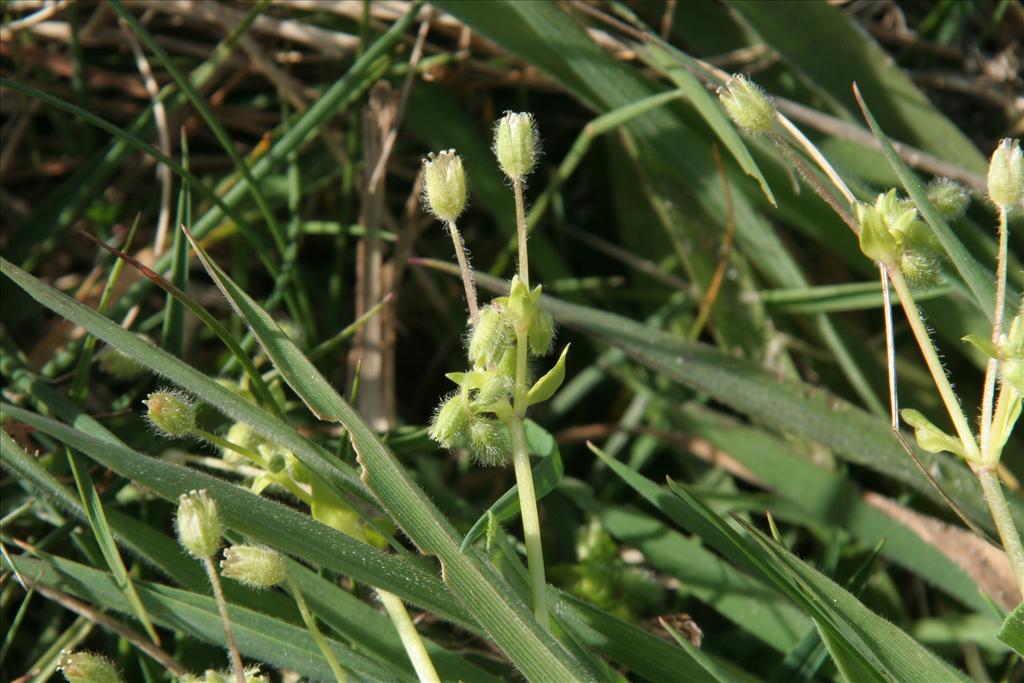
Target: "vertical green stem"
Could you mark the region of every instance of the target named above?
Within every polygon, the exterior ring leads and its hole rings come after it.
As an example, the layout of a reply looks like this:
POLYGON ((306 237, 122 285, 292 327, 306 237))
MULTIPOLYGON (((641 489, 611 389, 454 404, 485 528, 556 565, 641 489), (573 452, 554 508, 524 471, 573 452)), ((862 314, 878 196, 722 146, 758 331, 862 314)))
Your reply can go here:
MULTIPOLYGON (((983 388, 981 414, 979 418, 980 442, 982 461, 989 467, 998 462, 999 453, 994 452, 990 437, 992 424, 996 381, 999 362, 998 358, 990 358, 987 364, 983 388)), ((1008 228, 1006 209, 1001 209, 1000 214, 996 282, 996 295, 993 318, 992 333, 992 342, 997 345, 1002 332, 1002 325, 1005 306, 1005 296, 1007 272, 1008 228)))
POLYGON ((937 389, 957 432, 965 451, 971 460, 977 461, 980 457, 978 446, 959 401, 946 375, 940 359, 928 333, 915 301, 900 271, 895 268, 887 268, 889 277, 900 300, 906 316, 937 389))
POLYGON ((522 178, 514 178, 513 185, 517 225, 518 243, 518 258, 519 256, 518 269, 519 278, 529 289, 528 253, 527 248, 527 226, 525 212, 525 207, 522 182, 522 178))
POLYGON ((1008 503, 1003 494, 1000 482, 995 471, 986 467, 980 467, 974 470, 980 482, 1003 545, 1012 566, 1020 591, 1024 596, 1024 546, 1011 514, 1008 503))
MULTIPOLYGON (((545 630, 549 630, 549 620, 546 603, 546 584, 540 524, 536 495, 523 424, 527 407, 527 392, 526 380, 528 357, 528 324, 516 324, 516 368, 514 398, 514 413, 509 423, 514 469, 516 477, 532 593, 534 613, 537 620, 545 630)), ((527 241, 527 227, 521 178, 513 178, 513 187, 515 199, 519 252, 518 269, 519 280, 529 289, 529 275, 527 241)))
POLYGON ((377 589, 378 596, 389 615, 399 634, 400 638, 421 683, 440 683, 440 679, 428 654, 416 628, 404 604, 400 598, 382 589, 377 589))
POLYGON ((479 319, 478 306, 475 285, 465 252, 463 241, 454 221, 449 221, 448 226, 454 245, 457 259, 461 272, 471 324, 475 326, 479 319))
POLYGON ((315 618, 310 611, 298 585, 290 574, 285 574, 286 587, 295 601, 307 629, 326 659, 338 683, 346 683, 347 678, 336 657, 317 625, 315 618))
POLYGON ((229 656, 234 674, 238 683, 246 683, 244 667, 234 635, 220 581, 212 557, 203 557, 202 561, 212 587, 222 622, 228 647, 229 656))

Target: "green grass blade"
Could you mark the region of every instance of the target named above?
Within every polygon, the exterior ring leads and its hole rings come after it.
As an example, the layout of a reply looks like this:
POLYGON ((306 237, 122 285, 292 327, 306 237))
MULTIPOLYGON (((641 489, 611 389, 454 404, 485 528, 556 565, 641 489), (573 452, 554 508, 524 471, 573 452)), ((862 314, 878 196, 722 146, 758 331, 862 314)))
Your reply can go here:
POLYGON ((663 619, 659 619, 661 624, 680 647, 686 652, 718 683, 744 683, 744 679, 740 679, 713 660, 709 655, 689 641, 689 639, 681 634, 663 619))
MULTIPOLYGON (((90 528, 112 576, 151 640, 159 646, 160 640, 150 618, 140 600, 133 582, 124 564, 119 551, 111 533, 103 506, 87 468, 87 464, 69 449, 66 449, 68 459, 90 528)), ((0 433, 0 438, 5 439, 11 438, 5 433, 0 433)))
POLYGON ((347 429, 363 470, 363 479, 422 552, 437 555, 445 568, 445 579, 455 596, 477 596, 464 604, 525 675, 564 681, 580 680, 589 677, 559 643, 542 630, 525 605, 473 550, 464 553, 453 528, 366 424, 266 312, 227 276, 199 247, 193 238, 192 243, 212 279, 249 326, 284 379, 319 419, 341 423, 347 429))
POLYGON ((993 315, 995 297, 994 276, 980 265, 968 251, 929 200, 925 189, 915 175, 898 156, 859 92, 855 83, 854 91, 865 118, 875 136, 881 145, 883 153, 909 195, 929 225, 959 274, 973 295, 980 309, 991 320, 993 315))
MULTIPOLYGON (((179 357, 183 356, 185 340, 185 326, 184 305, 168 292, 165 302, 161 344, 163 348, 173 355, 179 357)), ((180 230, 173 230, 173 237, 171 249, 172 255, 169 280, 179 291, 186 292, 188 285, 188 244, 180 230)), ((182 179, 179 193, 176 218, 173 226, 192 224, 192 202, 191 193, 187 179, 182 179)), ((184 127, 181 133, 181 143, 182 167, 190 171, 188 140, 184 127)))

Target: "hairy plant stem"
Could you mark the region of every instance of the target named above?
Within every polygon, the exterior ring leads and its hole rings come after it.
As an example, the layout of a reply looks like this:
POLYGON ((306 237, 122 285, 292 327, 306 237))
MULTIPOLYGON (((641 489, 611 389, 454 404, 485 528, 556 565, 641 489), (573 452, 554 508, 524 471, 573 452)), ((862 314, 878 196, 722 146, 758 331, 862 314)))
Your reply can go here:
POLYGON ((893 267, 887 267, 889 277, 900 301, 924 359, 949 416, 953 423, 965 452, 970 460, 977 462, 980 457, 978 446, 959 401, 946 375, 940 359, 926 328, 922 317, 911 292, 899 270, 893 267))
MULTIPOLYGON (((996 384, 999 362, 998 358, 990 358, 987 364, 983 388, 981 413, 979 418, 980 445, 983 464, 990 467, 995 466, 998 462, 1000 454, 993 447, 991 435, 996 384)), ((992 343, 998 345, 1002 331, 1002 325, 1004 313, 1007 272, 1008 224, 1006 209, 1000 209, 996 283, 996 293, 992 329, 992 343)))
POLYGON ((1004 549, 1007 554, 1020 590, 1024 596, 1024 546, 1011 514, 1008 503, 1004 496, 996 471, 987 467, 979 467, 974 470, 980 482, 1000 537, 1004 549))
POLYGON ((529 288, 528 256, 527 245, 527 226, 523 193, 522 178, 513 178, 513 185, 517 225, 518 245, 518 272, 520 280, 529 288))
POLYGON ((338 683, 346 683, 347 678, 334 653, 316 624, 315 617, 310 611, 298 585, 288 572, 285 576, 286 587, 296 603, 307 629, 326 659, 338 683))
POLYGON ((465 252, 463 240, 454 221, 448 221, 447 226, 453 241, 464 287, 471 325, 475 326, 479 319, 478 305, 475 285, 465 252))
MULTIPOLYGON (((516 361, 513 415, 509 422, 514 469, 516 478, 532 593, 534 614, 537 620, 546 631, 550 629, 546 600, 546 583, 540 523, 535 489, 525 437, 524 422, 527 406, 528 324, 516 324, 516 361)), ((527 228, 521 178, 514 178, 513 183, 516 211, 519 250, 518 273, 520 281, 529 288, 527 237, 527 228)))
POLYGON ((773 133, 772 138, 782 153, 811 187, 850 228, 855 234, 859 234, 860 228, 847 209, 842 206, 836 198, 822 183, 802 158, 790 147, 788 142, 779 135, 773 133))
POLYGON ((246 683, 245 678, 244 666, 241 657, 234 635, 220 581, 212 557, 203 557, 202 561, 213 590, 215 601, 218 607, 227 642, 230 661, 237 683, 246 683))
POLYGON ((400 638, 421 683, 440 683, 440 679, 420 637, 401 599, 393 594, 383 590, 377 589, 378 596, 389 615, 399 634, 400 638))

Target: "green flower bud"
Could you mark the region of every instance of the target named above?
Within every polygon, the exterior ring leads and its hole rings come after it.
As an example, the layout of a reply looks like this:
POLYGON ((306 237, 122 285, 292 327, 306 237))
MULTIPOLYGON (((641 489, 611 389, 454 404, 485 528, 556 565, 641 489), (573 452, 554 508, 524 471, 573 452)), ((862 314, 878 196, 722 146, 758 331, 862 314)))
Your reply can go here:
POLYGON ((286 579, 287 570, 283 557, 278 553, 269 547, 250 545, 236 545, 225 550, 223 559, 220 564, 221 572, 223 576, 234 579, 252 588, 259 589, 266 589, 277 585, 286 579))
POLYGON ((1021 150, 1019 140, 1003 139, 992 155, 988 172, 988 195, 992 202, 1002 210, 1007 211, 1024 200, 1024 157, 1021 150))
POLYGON ((554 322, 552 316, 545 311, 538 308, 535 313, 529 327, 528 340, 531 354, 535 356, 541 356, 545 355, 550 351, 554 337, 554 322))
POLYGON ((464 210, 467 199, 467 185, 461 157, 457 156, 454 150, 447 150, 436 154, 432 153, 423 161, 424 181, 424 197, 429 210, 440 220, 447 222, 454 221, 464 210))
POLYGON ((538 138, 533 114, 507 112, 498 122, 495 130, 493 148, 501 169, 509 179, 516 180, 528 175, 533 169, 537 156, 538 138))
POLYGON ((511 321, 506 310, 498 305, 491 304, 480 310, 478 323, 472 329, 468 351, 469 359, 474 365, 484 367, 491 367, 497 364, 505 350, 515 343, 515 334, 511 321))
POLYGON ((212 557, 221 546, 222 529, 215 502, 204 489, 199 491, 194 490, 180 496, 175 525, 179 541, 189 554, 198 559, 212 557))
POLYGON ((971 197, 969 189, 962 184, 947 178, 935 178, 927 185, 927 193, 929 201, 937 208, 942 216, 948 220, 953 220, 963 216, 970 202, 971 197))
POLYGON ((775 105, 759 86, 743 74, 735 74, 725 86, 719 88, 717 93, 730 118, 742 129, 754 134, 763 134, 771 132, 774 128, 776 119, 775 105))
POLYGON ((119 683, 121 679, 112 663, 105 658, 101 656, 85 652, 70 652, 66 650, 61 653, 57 667, 69 683, 119 683))
MULTIPOLYGON (((227 441, 250 450, 257 450, 264 442, 263 438, 244 422, 235 422, 229 429, 225 436, 227 441)), ((226 463, 236 465, 248 463, 248 459, 231 449, 221 447, 221 457, 226 463)))
POLYGON ((511 440, 507 429, 502 423, 495 419, 483 418, 477 418, 471 421, 469 428, 469 450, 475 461, 482 466, 504 466, 511 460, 511 440))
POLYGON ((898 264, 899 252, 899 246, 896 240, 890 232, 882 213, 877 207, 863 204, 858 204, 856 208, 860 232, 859 239, 862 252, 869 258, 882 263, 888 267, 894 267, 898 264))
POLYGON ((482 407, 487 406, 503 399, 510 399, 514 388, 514 382, 513 378, 498 371, 491 371, 486 373, 486 379, 482 384, 476 396, 475 403, 482 407))
POLYGON ((171 438, 177 438, 189 436, 195 428, 196 424, 197 407, 190 397, 182 392, 166 389, 148 394, 148 398, 142 402, 147 408, 147 419, 160 434, 171 438))
POLYGON ((429 437, 443 447, 449 449, 463 446, 466 442, 468 425, 471 417, 470 411, 466 401, 459 392, 445 400, 435 414, 428 432, 429 437))

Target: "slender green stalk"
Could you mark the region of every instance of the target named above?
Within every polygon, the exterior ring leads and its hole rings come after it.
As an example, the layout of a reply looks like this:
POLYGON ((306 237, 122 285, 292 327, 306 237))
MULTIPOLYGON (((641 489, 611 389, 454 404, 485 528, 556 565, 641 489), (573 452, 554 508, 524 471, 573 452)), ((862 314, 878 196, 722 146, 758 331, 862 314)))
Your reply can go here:
POLYGON ((470 318, 471 325, 476 325, 479 319, 478 305, 475 285, 465 252, 463 240, 454 220, 447 223, 448 230, 452 238, 463 282, 470 318))
MULTIPOLYGON (((534 615, 545 630, 549 630, 549 620, 546 603, 546 584, 540 524, 535 488, 525 440, 524 422, 527 405, 528 329, 526 325, 516 325, 516 370, 514 394, 514 413, 509 423, 514 468, 516 477, 532 592, 534 615)), ((521 179, 517 178, 512 181, 515 197, 519 250, 518 277, 529 288, 528 271, 527 232, 521 179)))
POLYGON ((384 607, 396 628, 407 653, 421 683, 440 683, 440 679, 420 637, 401 599, 395 595, 378 588, 377 593, 384 607))
POLYGON ((940 359, 926 328, 922 317, 911 292, 899 270, 894 268, 887 268, 889 277, 901 303, 916 340, 944 404, 957 432, 966 453, 971 460, 976 461, 980 458, 978 446, 959 401, 946 375, 940 359))
MULTIPOLYGON (((196 427, 192 433, 196 436, 208 441, 218 447, 230 450, 243 456, 264 470, 268 470, 268 462, 257 452, 196 427)), ((287 477, 277 482, 304 504, 311 505, 312 499, 310 495, 287 477)))
POLYGON ((527 245, 527 226, 525 212, 525 206, 523 194, 522 178, 513 178, 513 188, 515 199, 516 218, 517 222, 518 250, 519 259, 518 268, 519 279, 529 288, 528 256, 527 245))
POLYGON ((220 581, 212 557, 203 557, 202 561, 212 587, 222 622, 228 647, 229 656, 234 674, 238 683, 246 683, 244 667, 234 635, 220 581))
MULTIPOLYGON (((980 444, 983 462, 989 467, 998 461, 999 454, 995 452, 990 439, 993 415, 996 380, 998 372, 999 360, 991 357, 987 364, 983 388, 981 413, 979 418, 980 444)), ((1008 230, 1007 209, 1000 209, 996 283, 996 294, 992 330, 992 342, 998 345, 1002 331, 1002 325, 1004 313, 1007 271, 1008 230)))
POLYGON ((346 683, 347 678, 336 657, 317 625, 315 618, 310 611, 298 585, 290 574, 285 574, 285 580, 287 588, 295 601, 304 622, 308 630, 326 659, 338 683, 346 683))
POLYGON ((980 482, 1000 537, 1004 549, 1010 561, 1020 591, 1024 596, 1024 546, 1009 509, 1009 505, 1004 495, 996 472, 992 469, 985 467, 979 467, 974 470, 980 482))

